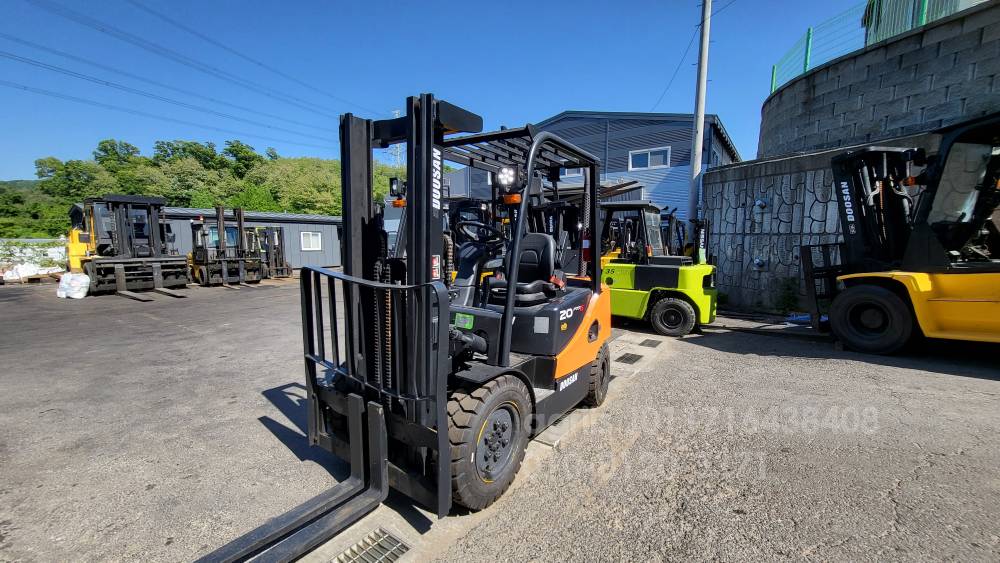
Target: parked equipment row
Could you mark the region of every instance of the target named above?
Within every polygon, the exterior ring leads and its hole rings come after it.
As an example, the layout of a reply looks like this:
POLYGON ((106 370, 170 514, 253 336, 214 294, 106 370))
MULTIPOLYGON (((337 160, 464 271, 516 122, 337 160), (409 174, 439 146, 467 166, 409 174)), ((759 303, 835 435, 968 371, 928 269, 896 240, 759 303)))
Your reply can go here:
POLYGON ((203 217, 191 222, 193 249, 188 255, 179 255, 173 245, 176 235, 163 217, 165 198, 123 195, 106 195, 98 198, 88 198, 70 209, 71 227, 67 244, 68 271, 90 276, 90 294, 111 292, 145 301, 137 292, 152 291, 176 297, 184 297, 174 290, 195 282, 204 286, 255 283, 268 278, 291 277, 291 269, 285 260, 282 227, 246 226, 242 209, 234 209, 235 221, 227 223, 223 206, 217 207, 215 217, 207 220, 203 217))

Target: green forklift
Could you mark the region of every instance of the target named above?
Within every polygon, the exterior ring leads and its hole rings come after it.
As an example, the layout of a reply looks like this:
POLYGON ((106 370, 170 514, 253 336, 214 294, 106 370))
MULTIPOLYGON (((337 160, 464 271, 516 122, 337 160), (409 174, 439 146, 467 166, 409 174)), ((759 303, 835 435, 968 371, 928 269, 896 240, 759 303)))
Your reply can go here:
POLYGON ((649 201, 636 200, 607 202, 601 204, 602 222, 601 247, 607 251, 601 257, 603 281, 610 287, 612 315, 625 318, 647 320, 659 334, 678 337, 688 334, 700 326, 714 321, 717 307, 717 291, 714 286, 715 266, 707 263, 704 257, 704 238, 707 232, 703 223, 696 223, 695 239, 697 243, 690 256, 672 255, 665 250, 661 230, 661 209, 649 201))

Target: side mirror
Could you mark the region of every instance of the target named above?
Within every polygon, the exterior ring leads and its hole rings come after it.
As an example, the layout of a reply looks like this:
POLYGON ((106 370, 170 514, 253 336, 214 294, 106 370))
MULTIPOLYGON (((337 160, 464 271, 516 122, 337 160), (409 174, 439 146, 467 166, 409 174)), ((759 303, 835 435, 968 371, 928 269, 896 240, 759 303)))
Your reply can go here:
POLYGON ((389 181, 389 192, 391 196, 395 197, 399 197, 405 194, 405 183, 398 178, 392 177, 389 181))
POLYGON ((90 234, 85 232, 81 232, 78 236, 78 239, 80 243, 90 243, 90 234))

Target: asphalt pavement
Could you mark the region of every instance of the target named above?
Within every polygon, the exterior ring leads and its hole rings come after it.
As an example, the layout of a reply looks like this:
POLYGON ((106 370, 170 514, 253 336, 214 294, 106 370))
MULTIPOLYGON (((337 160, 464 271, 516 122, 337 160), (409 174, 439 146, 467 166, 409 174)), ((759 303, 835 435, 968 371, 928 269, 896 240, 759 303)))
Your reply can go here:
MULTIPOLYGON (((1000 437, 1000 363, 999 347, 930 343, 902 357, 880 358, 839 351, 829 342, 715 330, 677 340, 646 333, 641 325, 629 325, 614 343, 614 360, 630 352, 642 357, 634 364, 616 363, 609 401, 599 409, 580 409, 533 444, 513 488, 491 508, 474 514, 458 511, 440 521, 399 495, 306 559, 325 562, 377 526, 392 532, 410 547, 407 559, 460 561, 537 560, 817 558, 825 560, 918 559, 997 560, 1000 555, 1000 437)), ((188 561, 320 492, 346 474, 344 464, 305 443, 297 284, 282 283, 242 290, 191 288, 188 299, 140 303, 116 297, 56 300, 53 288, 1 288, 0 300, 0 561, 188 561)))

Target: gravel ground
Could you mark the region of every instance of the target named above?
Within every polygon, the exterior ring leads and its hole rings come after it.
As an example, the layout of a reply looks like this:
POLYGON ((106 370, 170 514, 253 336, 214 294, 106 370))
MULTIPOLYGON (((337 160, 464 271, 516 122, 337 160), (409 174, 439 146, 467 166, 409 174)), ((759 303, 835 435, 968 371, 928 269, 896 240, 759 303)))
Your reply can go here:
POLYGON ((448 547, 429 551, 448 561, 538 560, 639 560, 698 559, 750 560, 809 557, 828 560, 917 559, 996 560, 1000 557, 1000 476, 998 347, 934 345, 920 357, 880 358, 835 351, 832 344, 721 331, 676 341, 647 368, 626 381, 615 400, 601 409, 493 507, 448 547))
MULTIPOLYGON (((773 559, 777 558, 998 560, 1000 548, 996 519, 1000 511, 1000 408, 1000 347, 931 343, 916 356, 880 358, 835 351, 833 344, 725 331, 710 331, 648 349, 635 374, 614 381, 607 405, 584 413, 555 449, 534 442, 514 487, 489 510, 435 520, 396 496, 351 531, 356 537, 379 525, 399 530, 411 546, 410 560, 490 561, 499 560, 773 559)), ((342 464, 305 443, 297 284, 288 283, 253 290, 189 289, 189 299, 139 303, 112 296, 65 302, 54 298, 54 288, 3 288, 0 301, 5 327, 0 340, 0 561, 188 561, 316 494, 345 473, 342 464)), ((625 332, 635 344, 646 336, 625 332)), ((330 560, 317 552, 311 560, 330 560)))

